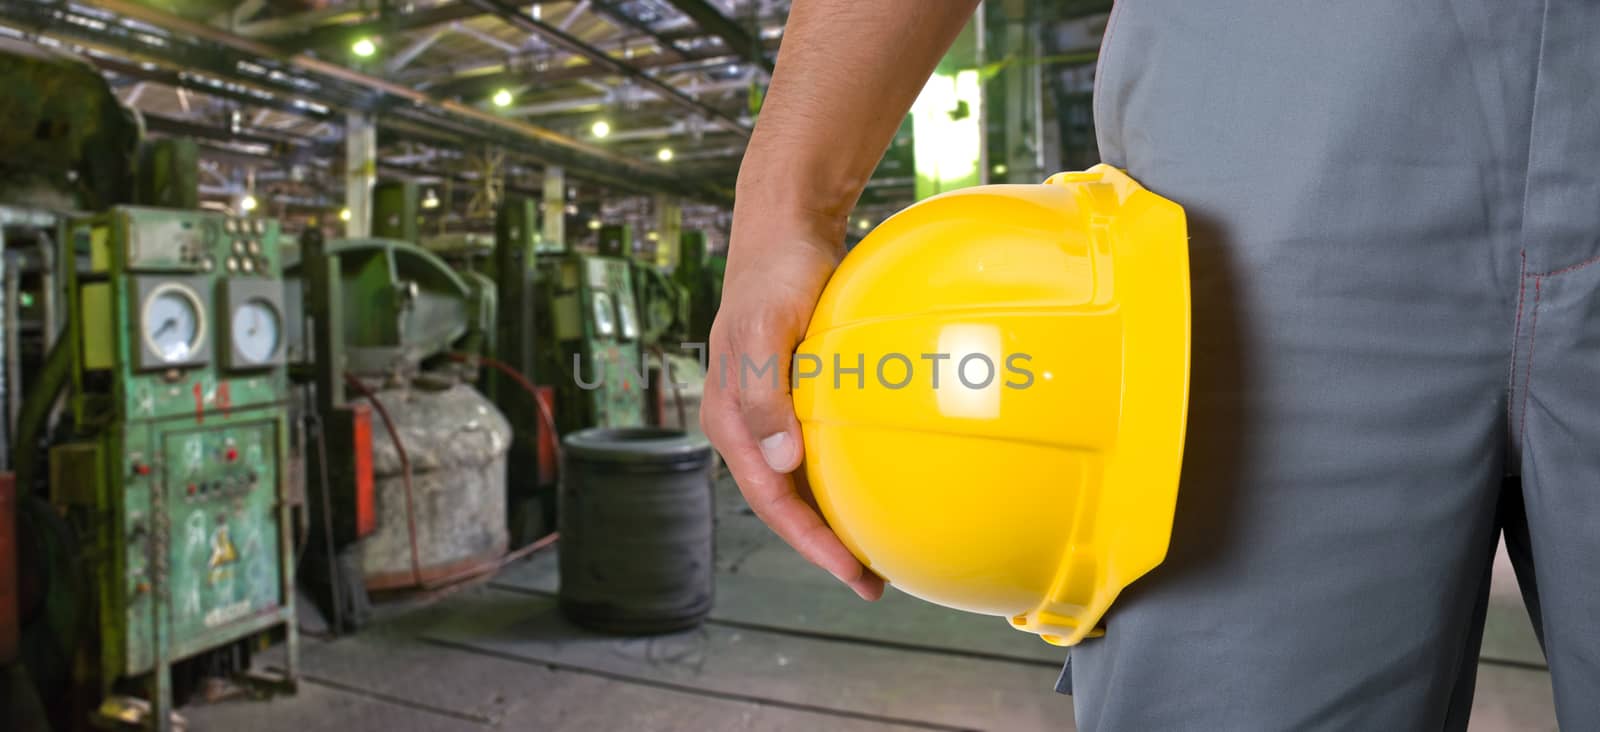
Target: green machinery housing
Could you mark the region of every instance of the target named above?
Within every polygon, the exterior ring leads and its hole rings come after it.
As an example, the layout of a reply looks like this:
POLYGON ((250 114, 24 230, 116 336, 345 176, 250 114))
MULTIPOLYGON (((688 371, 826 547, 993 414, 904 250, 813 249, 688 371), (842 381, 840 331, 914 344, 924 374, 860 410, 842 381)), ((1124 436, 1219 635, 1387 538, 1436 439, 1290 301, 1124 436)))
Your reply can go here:
POLYGON ((726 258, 709 255, 706 235, 704 231, 688 230, 681 233, 679 261, 672 278, 682 289, 687 300, 685 336, 688 342, 708 344, 710 331, 721 300, 722 281, 726 258))
POLYGON ((628 260, 620 257, 570 253, 539 255, 538 262, 542 295, 541 302, 546 346, 538 352, 542 382, 554 385, 557 399, 556 418, 559 431, 565 433, 592 426, 642 426, 645 413, 645 386, 640 375, 643 367, 640 344, 642 331, 628 260))
POLYGON ((633 235, 630 226, 612 224, 600 228, 596 255, 568 252, 538 255, 541 320, 540 372, 544 382, 556 385, 559 398, 558 421, 563 432, 590 426, 631 426, 640 424, 652 410, 645 408, 650 397, 646 359, 658 360, 681 351, 685 343, 706 343, 720 296, 721 269, 715 258, 707 256, 704 232, 683 231, 678 269, 668 277, 651 264, 631 260, 633 235))
POLYGON ((102 695, 121 677, 147 677, 155 727, 166 728, 173 699, 170 670, 174 662, 279 628, 287 638, 290 680, 296 663, 290 499, 285 468, 288 442, 282 266, 276 222, 195 211, 120 207, 69 224, 66 242, 89 257, 86 271, 67 268, 70 322, 60 347, 67 356, 50 359, 70 371, 71 418, 78 438, 58 443, 50 451, 50 501, 74 523, 84 545, 99 636, 95 664, 102 695))

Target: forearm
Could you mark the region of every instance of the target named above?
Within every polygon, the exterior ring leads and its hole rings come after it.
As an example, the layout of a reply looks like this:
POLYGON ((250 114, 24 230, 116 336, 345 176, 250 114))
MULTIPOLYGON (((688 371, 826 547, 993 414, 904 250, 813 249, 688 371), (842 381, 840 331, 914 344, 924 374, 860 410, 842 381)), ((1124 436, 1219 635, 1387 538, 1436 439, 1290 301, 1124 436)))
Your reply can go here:
POLYGON ((756 207, 764 218, 797 218, 841 226, 922 86, 977 5, 977 0, 794 0, 769 93, 740 170, 737 208, 756 207))

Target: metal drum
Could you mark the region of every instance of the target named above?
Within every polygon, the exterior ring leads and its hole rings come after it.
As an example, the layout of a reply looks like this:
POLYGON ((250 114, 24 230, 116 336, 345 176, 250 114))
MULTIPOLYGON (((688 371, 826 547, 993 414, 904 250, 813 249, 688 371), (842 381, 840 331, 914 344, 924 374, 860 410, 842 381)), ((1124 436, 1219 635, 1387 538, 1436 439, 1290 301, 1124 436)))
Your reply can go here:
POLYGON ((711 608, 713 591, 713 518, 710 470, 713 452, 704 438, 677 431, 651 428, 593 428, 568 435, 563 441, 565 467, 559 495, 560 567, 560 607, 576 623, 599 631, 627 634, 663 633, 698 626, 711 608))

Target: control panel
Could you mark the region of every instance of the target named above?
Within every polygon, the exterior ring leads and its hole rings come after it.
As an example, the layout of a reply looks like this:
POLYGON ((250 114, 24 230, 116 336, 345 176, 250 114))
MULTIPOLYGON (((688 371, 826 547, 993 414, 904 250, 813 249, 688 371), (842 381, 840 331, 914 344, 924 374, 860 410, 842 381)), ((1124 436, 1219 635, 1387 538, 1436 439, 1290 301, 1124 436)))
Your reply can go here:
POLYGON ((52 499, 98 550, 91 554, 102 623, 99 678, 108 690, 118 677, 151 674, 157 710, 171 707, 169 666, 177 660, 278 627, 293 640, 293 575, 286 473, 288 388, 279 230, 275 221, 202 211, 123 207, 70 223, 67 234, 79 255, 88 254, 88 270, 69 272, 69 337, 76 342, 70 404, 87 440, 56 445, 51 452, 52 499))
POLYGON ((553 341, 540 349, 541 358, 558 359, 541 367, 539 373, 558 379, 555 383, 558 399, 557 417, 562 433, 591 426, 635 426, 644 423, 644 393, 639 313, 631 283, 630 264, 626 259, 575 254, 540 257, 540 272, 544 287, 548 326, 539 330, 553 341))

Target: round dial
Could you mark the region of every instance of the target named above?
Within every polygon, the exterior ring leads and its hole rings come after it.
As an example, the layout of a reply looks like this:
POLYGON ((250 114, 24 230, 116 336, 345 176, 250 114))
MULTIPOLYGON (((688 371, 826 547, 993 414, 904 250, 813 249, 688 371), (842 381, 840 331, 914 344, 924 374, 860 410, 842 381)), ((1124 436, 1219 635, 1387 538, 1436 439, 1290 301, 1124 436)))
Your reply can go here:
POLYGON ((178 363, 192 359, 198 352, 205 328, 204 316, 197 296, 186 287, 176 284, 167 284, 158 287, 148 295, 143 307, 142 331, 147 347, 164 363, 178 363))
POLYGON ((280 335, 280 317, 276 309, 265 300, 256 299, 244 302, 233 313, 231 323, 231 335, 234 349, 249 363, 258 364, 268 362, 278 349, 280 335))

